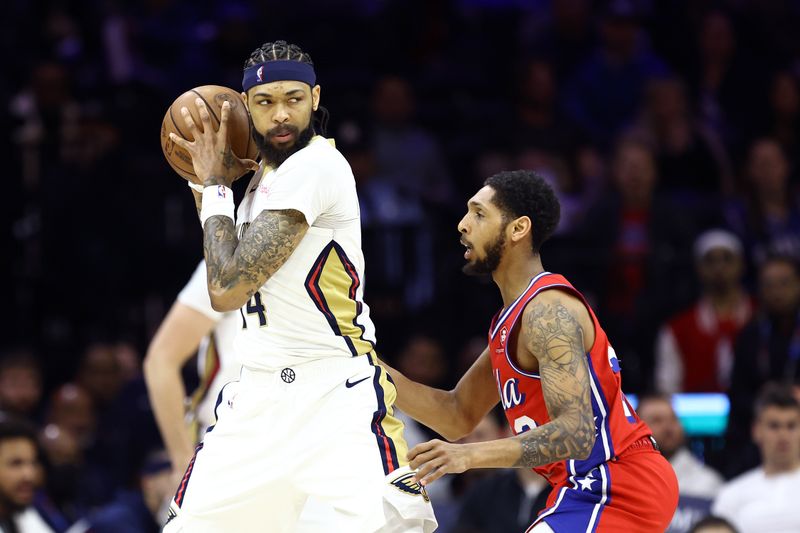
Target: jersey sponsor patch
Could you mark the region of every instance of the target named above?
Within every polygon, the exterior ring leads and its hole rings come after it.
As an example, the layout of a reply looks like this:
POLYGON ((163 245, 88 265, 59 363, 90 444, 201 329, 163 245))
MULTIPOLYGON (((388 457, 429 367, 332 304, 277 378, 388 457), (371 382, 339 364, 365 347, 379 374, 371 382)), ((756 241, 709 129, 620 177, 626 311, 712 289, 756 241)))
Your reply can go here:
POLYGON ((393 486, 402 492, 413 495, 421 495, 426 502, 430 501, 429 497, 424 487, 414 480, 414 473, 407 473, 390 482, 393 486))

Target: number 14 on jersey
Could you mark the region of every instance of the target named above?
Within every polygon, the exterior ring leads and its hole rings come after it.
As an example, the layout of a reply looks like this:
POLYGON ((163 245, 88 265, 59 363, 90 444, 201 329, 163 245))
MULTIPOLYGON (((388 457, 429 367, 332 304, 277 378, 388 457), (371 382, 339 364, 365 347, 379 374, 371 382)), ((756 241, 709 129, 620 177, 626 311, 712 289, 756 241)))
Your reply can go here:
POLYGON ((243 322, 242 329, 247 329, 247 316, 254 315, 258 315, 259 327, 263 327, 267 326, 266 310, 261 298, 260 292, 257 291, 251 298, 246 305, 239 309, 241 314, 243 322), (248 315, 245 317, 245 309, 248 315))

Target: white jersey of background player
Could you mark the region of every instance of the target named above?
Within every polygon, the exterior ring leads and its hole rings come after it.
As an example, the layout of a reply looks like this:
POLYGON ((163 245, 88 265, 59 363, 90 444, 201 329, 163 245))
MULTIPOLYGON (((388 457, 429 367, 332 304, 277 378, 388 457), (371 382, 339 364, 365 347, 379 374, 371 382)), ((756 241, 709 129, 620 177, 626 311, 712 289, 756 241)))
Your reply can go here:
POLYGON ((193 454, 198 441, 205 429, 214 423, 214 405, 223 384, 238 378, 240 365, 235 360, 233 349, 234 338, 241 327, 241 318, 237 312, 221 313, 212 308, 207 289, 205 262, 200 262, 161 324, 148 349, 144 365, 145 375, 151 404, 174 469, 182 474, 193 454), (182 379, 181 369, 196 354, 199 386, 191 395, 187 395, 182 379))
POLYGON ((313 137, 312 108, 317 110, 320 92, 309 57, 298 48, 280 41, 262 46, 249 59, 243 84, 259 147, 266 162, 249 184, 234 227, 232 192, 227 186, 243 166, 226 145, 227 118, 231 103, 224 104, 217 134, 203 100, 197 101, 203 132, 185 108, 182 112, 186 127, 196 141, 189 143, 173 135, 171 139, 191 153, 197 180, 203 184, 201 215, 211 300, 217 310, 240 309, 243 326, 234 343, 242 368, 240 380, 226 386, 216 407, 217 423, 207 433, 176 492, 173 520, 165 526, 165 532, 294 532, 302 506, 310 498, 330 507, 332 514, 319 531, 368 532, 432 532, 436 524, 426 493, 411 480, 401 423, 391 414, 396 391, 384 369, 375 364, 374 329, 362 298, 364 273, 358 203, 353 175, 345 159, 326 138, 313 137))

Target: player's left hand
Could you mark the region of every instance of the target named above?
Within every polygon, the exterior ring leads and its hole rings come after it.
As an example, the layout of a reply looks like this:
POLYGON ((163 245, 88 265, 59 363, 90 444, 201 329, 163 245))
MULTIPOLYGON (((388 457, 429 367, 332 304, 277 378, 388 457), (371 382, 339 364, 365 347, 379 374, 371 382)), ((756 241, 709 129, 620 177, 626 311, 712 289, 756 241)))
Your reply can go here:
POLYGON ((422 485, 425 486, 447 473, 461 473, 470 468, 470 454, 468 445, 448 443, 435 439, 415 446, 407 453, 411 469, 416 471, 415 480, 422 485))
POLYGON ((236 179, 244 174, 249 170, 258 170, 258 165, 255 161, 247 159, 240 159, 232 152, 228 137, 228 122, 230 114, 230 103, 226 101, 222 104, 221 108, 219 129, 215 133, 211 120, 210 114, 203 100, 199 97, 195 102, 201 122, 200 126, 196 122, 187 108, 182 106, 181 111, 185 124, 195 141, 191 142, 171 133, 170 139, 190 153, 196 177, 196 183, 206 186, 215 185, 224 185, 229 187, 236 179))

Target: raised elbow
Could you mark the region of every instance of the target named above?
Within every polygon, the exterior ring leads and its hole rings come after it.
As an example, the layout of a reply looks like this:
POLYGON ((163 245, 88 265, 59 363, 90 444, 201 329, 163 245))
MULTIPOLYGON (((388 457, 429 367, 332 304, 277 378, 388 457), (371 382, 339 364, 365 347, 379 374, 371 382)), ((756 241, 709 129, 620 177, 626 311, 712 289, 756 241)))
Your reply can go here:
POLYGON ((227 294, 221 291, 219 292, 210 290, 209 295, 212 308, 218 312, 227 312, 234 311, 242 307, 245 304, 234 300, 227 294))

